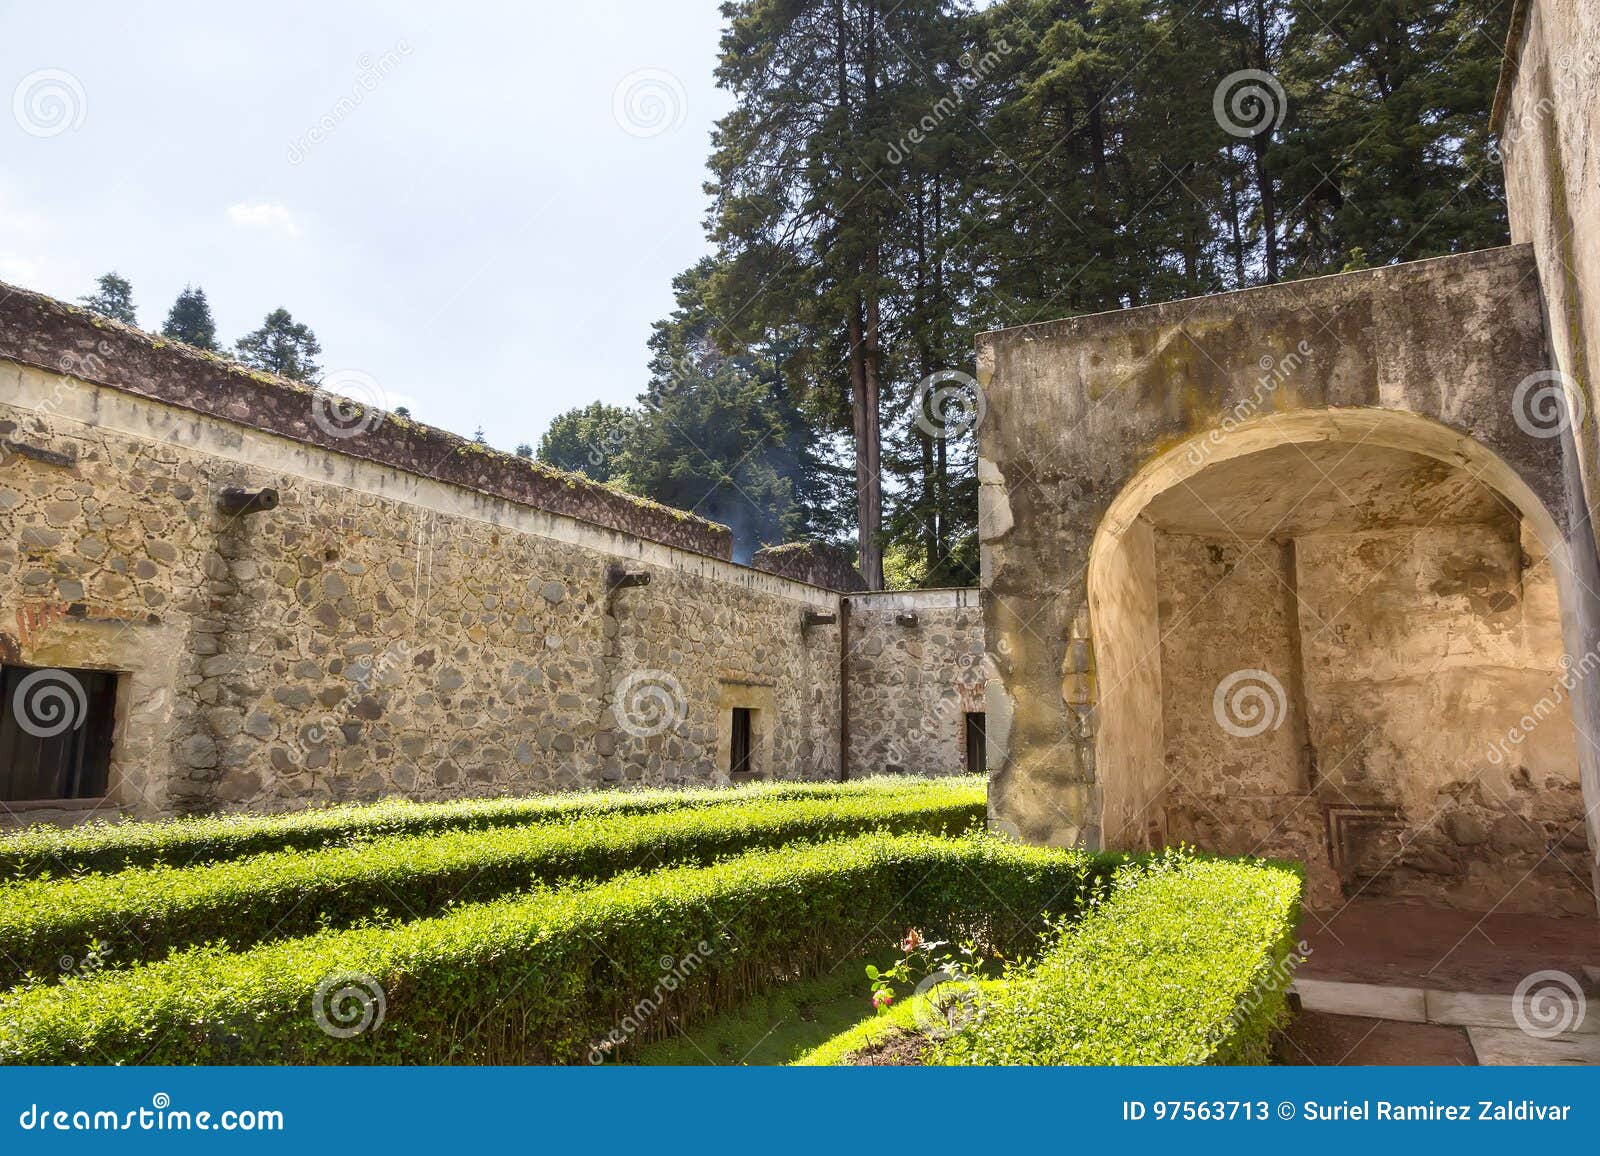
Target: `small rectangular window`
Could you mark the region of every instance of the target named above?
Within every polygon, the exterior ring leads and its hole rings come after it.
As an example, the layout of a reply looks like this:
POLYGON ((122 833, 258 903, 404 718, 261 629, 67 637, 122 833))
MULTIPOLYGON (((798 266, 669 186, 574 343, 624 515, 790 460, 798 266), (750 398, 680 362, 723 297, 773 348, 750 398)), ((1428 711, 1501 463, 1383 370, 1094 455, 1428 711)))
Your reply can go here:
POLYGON ((968 773, 986 773, 986 745, 985 716, 984 712, 965 712, 965 723, 966 766, 968 773))
POLYGON ((40 668, 0 665, 0 801, 8 803, 103 797, 107 791, 115 714, 117 674, 105 671, 40 668))
POLYGON ((735 707, 732 711, 732 724, 729 773, 731 778, 750 777, 755 772, 752 763, 754 720, 754 709, 735 707))

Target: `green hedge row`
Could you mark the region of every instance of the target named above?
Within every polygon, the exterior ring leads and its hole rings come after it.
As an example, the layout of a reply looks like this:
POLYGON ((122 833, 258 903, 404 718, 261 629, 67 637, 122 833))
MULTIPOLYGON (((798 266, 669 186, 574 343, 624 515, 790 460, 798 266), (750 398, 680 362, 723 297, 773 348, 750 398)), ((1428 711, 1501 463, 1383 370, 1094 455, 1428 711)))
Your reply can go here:
POLYGON ((766 798, 832 798, 938 789, 942 781, 880 776, 846 783, 765 783, 733 788, 609 791, 435 803, 390 800, 376 804, 342 805, 271 816, 217 816, 153 822, 94 822, 71 828, 39 826, 0 836, 0 879, 167 864, 192 865, 293 848, 314 848, 366 838, 447 830, 476 830, 571 819, 588 815, 634 813, 693 806, 716 805, 766 798))
POLYGON ((802 800, 768 798, 738 804, 631 815, 610 815, 590 821, 391 837, 316 851, 282 851, 197 868, 154 867, 60 881, 34 879, 0 887, 0 987, 19 983, 29 971, 37 978, 53 977, 87 955, 94 943, 112 964, 160 958, 176 948, 221 941, 235 947, 337 927, 436 915, 451 904, 477 902, 557 880, 605 878, 630 870, 671 863, 705 863, 750 849, 882 830, 937 833, 971 828, 985 814, 982 786, 953 782, 939 789, 802 800))
POLYGON ((328 932, 235 954, 201 949, 156 964, 33 988, 0 998, 0 1060, 11 1063, 585 1063, 629 1053, 634 1046, 723 1010, 780 982, 814 975, 908 925, 981 938, 1011 951, 1039 935, 1041 914, 1074 912, 1115 868, 1117 857, 1020 846, 990 838, 870 835, 842 842, 749 854, 703 868, 679 868, 477 905, 397 927, 328 932))
POLYGON ((1302 879, 1293 867, 1168 855, 1129 870, 1133 880, 1065 933, 1061 942, 1025 974, 1002 987, 974 1025, 934 1044, 927 1062, 964 1065, 1138 1065, 1259 1064, 1268 1062, 1271 1033, 1286 1017, 1287 988, 1292 976, 1302 879))

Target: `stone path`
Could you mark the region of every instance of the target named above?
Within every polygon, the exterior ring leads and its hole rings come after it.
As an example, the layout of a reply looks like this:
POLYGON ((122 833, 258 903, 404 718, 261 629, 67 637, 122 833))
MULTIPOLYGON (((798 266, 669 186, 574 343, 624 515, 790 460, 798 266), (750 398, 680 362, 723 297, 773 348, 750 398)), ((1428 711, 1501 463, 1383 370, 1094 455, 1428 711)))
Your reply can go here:
POLYGON ((1456 992, 1425 988, 1302 978, 1292 985, 1306 1011, 1335 1016, 1360 1017, 1385 1024, 1409 1024, 1464 1029, 1477 1063, 1485 1065, 1600 1065, 1600 1000, 1579 996, 1577 1000, 1553 1007, 1551 1025, 1562 1024, 1572 1029, 1547 1038, 1531 1034, 1519 1025, 1512 996, 1456 992))

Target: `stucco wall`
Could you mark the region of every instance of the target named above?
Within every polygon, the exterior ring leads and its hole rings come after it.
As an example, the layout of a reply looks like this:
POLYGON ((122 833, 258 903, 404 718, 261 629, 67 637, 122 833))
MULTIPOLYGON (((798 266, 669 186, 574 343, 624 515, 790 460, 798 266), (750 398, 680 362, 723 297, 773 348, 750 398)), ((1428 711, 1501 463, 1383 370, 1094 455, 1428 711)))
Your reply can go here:
MULTIPOLYGON (((1575 508, 1581 501, 1593 535, 1591 512, 1600 501, 1600 419, 1595 374, 1600 365, 1600 151, 1593 142, 1600 139, 1600 10, 1589 0, 1517 0, 1493 118, 1504 172, 1512 240, 1530 245, 1535 253, 1545 308, 1553 366, 1563 375, 1558 386, 1575 397, 1576 424, 1562 432, 1562 444, 1573 448, 1569 485, 1575 508)), ((1585 696, 1574 703, 1581 733, 1600 736, 1600 702, 1585 696)), ((1592 808, 1589 819, 1593 887, 1600 893, 1600 808, 1592 808)), ((1588 587, 1600 591, 1600 563, 1592 550, 1576 559, 1588 587)), ((1585 792, 1592 802, 1600 796, 1600 760, 1584 760, 1585 792)), ((1585 651, 1600 645, 1600 613, 1584 617, 1585 651)))
MULTIPOLYGON (((980 437, 980 512, 986 627, 997 676, 990 686, 993 819, 1030 840, 1140 846, 1166 836, 1130 816, 1164 808, 1178 826, 1212 823, 1209 844, 1231 850, 1240 832, 1290 833, 1305 858, 1327 853, 1322 816, 1247 787, 1252 765, 1276 767, 1285 786, 1309 764, 1299 753, 1316 721, 1303 707, 1265 741, 1275 749, 1264 763, 1228 753, 1203 766, 1195 717, 1213 727, 1212 700, 1220 677, 1250 663, 1274 661, 1295 640, 1289 539, 1400 525, 1414 488, 1385 486, 1382 469, 1368 479, 1372 527, 1327 525, 1341 506, 1337 491, 1323 495, 1323 513, 1229 571, 1227 543, 1155 546, 1178 579, 1159 591, 1164 619, 1180 596, 1202 597, 1210 581, 1241 587, 1209 627, 1162 622, 1188 630, 1181 659, 1166 639, 1143 699, 1122 692, 1132 660, 1152 628, 1135 586, 1142 514, 1160 494, 1180 492, 1222 462, 1257 462, 1253 473, 1225 491, 1246 506, 1290 516, 1297 495, 1284 492, 1284 464, 1303 451, 1335 463, 1346 446, 1419 461, 1414 490, 1445 507, 1468 493, 1519 512, 1551 555, 1562 597, 1562 641, 1575 656, 1584 650, 1583 619, 1593 612, 1570 549, 1575 518, 1561 446, 1514 404, 1518 383, 1549 367, 1533 250, 1526 245, 1003 331, 980 339, 979 376, 989 407, 980 437), (1191 746, 1193 782, 1222 782, 1230 809, 1209 814, 1180 793, 1167 800, 1138 755, 1140 718, 1160 718, 1165 755, 1191 746)), ((1316 688, 1285 688, 1334 712, 1359 690, 1326 682, 1316 688)), ((1493 711, 1473 709, 1440 721, 1486 739, 1493 711)), ((1433 642, 1462 625, 1434 623, 1433 642)), ((1478 642, 1465 630, 1456 641, 1471 650, 1478 642)))
POLYGON ((1509 741, 1530 705, 1552 695, 1564 668, 1554 581, 1538 544, 1509 515, 1490 524, 1435 524, 1348 533, 1310 533, 1249 550, 1239 539, 1157 534, 1169 788, 1166 838, 1231 852, 1292 856, 1306 860, 1312 901, 1330 903, 1341 893, 1421 896, 1482 910, 1587 912, 1593 901, 1585 888, 1583 814, 1570 712, 1563 700, 1520 742, 1509 741), (1248 682, 1283 690, 1281 707, 1261 697, 1271 726, 1223 729, 1214 705, 1216 689, 1238 670, 1263 672, 1248 682))
POLYGON ((853 776, 894 773, 940 776, 966 772, 965 714, 983 711, 986 674, 982 617, 976 590, 952 589, 849 595, 850 767, 853 776), (915 615, 915 623, 900 621, 905 615, 915 615))

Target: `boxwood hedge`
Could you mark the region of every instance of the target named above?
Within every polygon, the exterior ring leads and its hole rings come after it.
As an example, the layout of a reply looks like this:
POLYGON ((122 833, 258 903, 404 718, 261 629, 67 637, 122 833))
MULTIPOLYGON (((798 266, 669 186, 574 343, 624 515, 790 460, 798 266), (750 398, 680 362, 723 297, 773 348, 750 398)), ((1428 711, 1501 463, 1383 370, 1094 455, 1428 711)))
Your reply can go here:
POLYGON ((1116 867, 1116 856, 1020 846, 981 836, 958 839, 874 834, 834 843, 747 854, 706 868, 679 868, 480 904, 394 927, 327 932, 235 954, 200 948, 156 964, 25 989, 0 999, 0 1060, 12 1063, 388 1063, 595 1062, 732 1006, 754 991, 817 974, 890 929, 911 925, 980 938, 1010 950, 1037 937, 1041 914, 1074 912, 1116 867))
POLYGON ((1071 929, 1029 972, 1005 986, 975 1025, 934 1044, 928 1061, 945 1064, 1125 1065, 1256 1064, 1267 1062, 1272 1031, 1286 1018, 1287 989, 1292 975, 1302 881, 1298 871, 1286 866, 1167 855, 1131 871, 1133 880, 1071 929))
POLYGON ((635 813, 675 808, 745 802, 766 798, 831 798, 937 789, 946 781, 885 776, 842 783, 765 783, 739 787, 666 790, 628 790, 432 803, 391 800, 373 804, 339 805, 273 816, 215 816, 152 822, 93 822, 67 829, 44 824, 0 836, 0 879, 105 871, 159 864, 193 865, 292 848, 313 848, 380 836, 450 830, 475 830, 572 819, 591 815, 635 813))
POLYGON ((938 788, 801 800, 767 798, 731 805, 599 817, 581 822, 396 836, 314 851, 281 851, 197 868, 153 867, 59 881, 37 878, 0 887, 0 987, 18 983, 30 970, 38 979, 54 976, 91 951, 115 964, 162 957, 175 948, 223 940, 234 947, 336 927, 437 914, 451 904, 481 901, 541 883, 609 877, 628 870, 669 863, 706 863, 747 849, 882 830, 955 833, 980 821, 985 810, 982 786, 952 780, 938 788))

